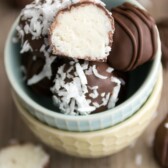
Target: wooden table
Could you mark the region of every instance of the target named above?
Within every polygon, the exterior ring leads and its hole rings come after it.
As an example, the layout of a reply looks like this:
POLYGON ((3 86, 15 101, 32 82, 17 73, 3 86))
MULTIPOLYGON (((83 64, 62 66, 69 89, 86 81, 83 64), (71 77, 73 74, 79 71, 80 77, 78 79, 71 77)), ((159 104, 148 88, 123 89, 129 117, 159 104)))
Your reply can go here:
MULTIPOLYGON (((52 168, 140 168, 138 167, 147 168, 159 168, 153 157, 152 148, 151 144, 156 127, 168 111, 168 90, 167 86, 168 80, 168 71, 164 71, 164 84, 162 96, 160 105, 158 109, 157 116, 153 120, 146 131, 144 133, 138 140, 136 143, 129 147, 119 153, 112 156, 100 159, 93 159, 95 160, 87 159, 80 159, 64 155, 47 147, 43 144, 47 150, 50 154, 52 159, 52 168), (136 159, 139 163, 139 165, 136 164, 136 159)), ((17 139, 27 141, 40 143, 37 138, 33 135, 23 122, 19 116, 16 109, 11 96, 9 83, 6 76, 4 65, 4 51, 5 41, 9 30, 13 22, 18 15, 19 11, 11 8, 2 2, 0 2, 0 147, 4 146, 12 139, 17 139)), ((156 19, 166 16, 167 12, 168 0, 153 0, 153 5, 149 10, 156 19)))

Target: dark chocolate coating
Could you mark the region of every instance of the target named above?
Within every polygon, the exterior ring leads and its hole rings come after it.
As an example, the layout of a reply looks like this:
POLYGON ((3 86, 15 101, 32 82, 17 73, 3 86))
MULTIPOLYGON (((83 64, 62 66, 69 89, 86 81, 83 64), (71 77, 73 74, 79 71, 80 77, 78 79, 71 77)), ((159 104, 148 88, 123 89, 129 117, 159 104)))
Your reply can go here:
POLYGON ((107 61, 109 65, 118 70, 126 71, 130 71, 150 60, 153 59, 155 53, 157 49, 157 31, 155 27, 155 22, 153 18, 145 11, 129 3, 124 3, 124 4, 118 7, 112 9, 112 13, 114 18, 115 24, 115 34, 114 32, 112 51, 108 57, 108 61, 107 61))
POLYGON ((168 168, 168 128, 165 127, 165 124, 168 123, 168 115, 164 120, 159 126, 156 131, 155 135, 154 146, 154 154, 157 161, 161 166, 163 168, 168 168))
MULTIPOLYGON (((33 50, 34 51, 29 51, 21 54, 21 60, 22 66, 24 66, 26 70, 26 84, 28 80, 29 79, 34 75, 40 73, 43 68, 45 64, 45 58, 44 53, 40 51, 40 48, 45 44, 44 39, 48 40, 48 37, 46 36, 40 36, 39 39, 32 39, 32 35, 30 34, 25 34, 23 41, 28 41, 28 43, 32 46, 33 50), (34 61, 34 55, 36 59, 34 61)), ((52 63, 51 67, 52 71, 52 75, 51 79, 49 79, 46 77, 37 83, 30 86, 33 90, 35 92, 42 95, 51 95, 50 89, 53 84, 53 79, 57 70, 57 68, 60 64, 62 62, 56 60, 52 63)), ((20 18, 19 25, 20 27, 24 28, 25 24, 29 22, 25 21, 22 21, 20 18)), ((49 56, 53 56, 53 54, 49 52, 49 56)), ((48 48, 49 48, 49 46, 45 46, 48 48)))
MULTIPOLYGON (((98 88, 99 96, 97 98, 93 100, 92 101, 92 102, 96 102, 100 104, 102 100, 101 96, 100 95, 100 94, 104 92, 106 93, 111 92, 109 93, 113 93, 113 88, 115 87, 115 83, 112 83, 111 81, 111 77, 115 74, 111 73, 107 73, 106 70, 109 66, 105 63, 95 62, 90 62, 89 66, 91 66, 96 65, 98 73, 99 72, 101 72, 101 75, 109 77, 106 79, 100 79, 98 78, 94 75, 86 75, 88 81, 88 85, 92 87, 96 85, 96 86, 100 87, 98 88)), ((103 106, 99 108, 98 108, 93 112, 91 113, 96 113, 104 111, 108 109, 107 106, 103 106)), ((87 95, 88 99, 90 97, 88 96, 91 92, 91 90, 90 89, 88 94, 87 95)))
MULTIPOLYGON (((40 45, 43 41, 43 39, 42 38, 37 40, 31 40, 31 38, 29 38, 25 37, 25 40, 28 40, 32 47, 33 46, 34 46, 34 50, 33 51, 29 51, 25 53, 21 54, 21 61, 23 66, 25 67, 26 71, 26 83, 28 79, 29 79, 34 75, 40 73, 43 68, 43 67, 45 64, 45 58, 43 53, 41 52, 40 51, 41 45, 40 45), (34 61, 33 58, 35 55, 36 59, 34 61)), ((50 88, 52 85, 52 80, 57 69, 57 61, 55 60, 52 64, 52 73, 53 75, 50 80, 47 78, 42 79, 41 81, 37 83, 30 86, 36 93, 47 95, 50 95, 50 88)))
MULTIPOLYGON (((107 63, 95 62, 90 62, 89 66, 96 65, 98 72, 102 72, 100 73, 104 76, 107 76, 108 78, 104 80, 98 78, 94 75, 87 76, 87 78, 89 86, 95 86, 95 84, 100 87, 99 88, 98 90, 99 94, 100 94, 104 92, 106 93, 110 92, 113 93, 113 91, 112 91, 116 84, 111 82, 111 78, 112 76, 123 79, 125 83, 125 85, 121 85, 121 88, 118 97, 119 99, 117 103, 115 104, 121 103, 125 100, 126 96, 126 92, 127 84, 128 77, 126 73, 122 73, 117 71, 113 71, 111 74, 106 72, 107 68, 109 67, 107 63)), ((107 110, 108 110, 107 106, 103 106, 99 108, 95 110, 97 111, 92 112, 92 114, 100 112, 107 110)), ((98 98, 93 101, 95 101, 99 103, 101 103, 101 97, 99 96, 98 98)))
MULTIPOLYGON (((86 94, 86 98, 92 101, 90 105, 93 106, 93 102, 100 104, 102 103, 102 100, 101 93, 111 93, 111 95, 113 94, 113 90, 117 83, 111 82, 111 77, 115 77, 120 78, 124 80, 126 84, 125 85, 121 85, 121 88, 119 93, 118 98, 119 103, 121 103, 125 100, 126 96, 126 92, 127 84, 128 77, 126 73, 122 73, 117 71, 114 71, 110 73, 106 71, 109 66, 107 63, 101 62, 97 62, 93 61, 95 62, 89 62, 89 67, 96 65, 96 68, 98 72, 102 75, 107 77, 107 79, 101 79, 95 76, 94 74, 90 75, 85 74, 88 82, 87 86, 94 87, 94 86, 98 86, 98 88, 97 90, 99 94, 100 95, 96 98, 95 99, 90 97, 89 94, 93 92, 92 90, 88 88, 88 93, 86 94)), ((107 110, 108 110, 107 104, 106 106, 102 106, 98 108, 90 114, 93 114, 107 110)), ((69 60, 67 60, 66 58, 62 61, 66 61, 65 62, 64 72, 68 71, 71 67, 72 65, 69 64, 69 60)), ((71 82, 73 80, 71 80, 66 77, 65 79, 65 83, 71 82)), ((71 73, 72 76, 74 76, 75 71, 73 70, 71 73)), ((80 60, 80 64, 84 63, 82 62, 84 61, 80 60)), ((55 95, 61 99, 58 95, 54 93, 55 95)))
POLYGON ((157 23, 158 29, 160 34, 162 49, 162 62, 164 66, 164 68, 168 68, 168 18, 166 18, 162 20, 157 23))

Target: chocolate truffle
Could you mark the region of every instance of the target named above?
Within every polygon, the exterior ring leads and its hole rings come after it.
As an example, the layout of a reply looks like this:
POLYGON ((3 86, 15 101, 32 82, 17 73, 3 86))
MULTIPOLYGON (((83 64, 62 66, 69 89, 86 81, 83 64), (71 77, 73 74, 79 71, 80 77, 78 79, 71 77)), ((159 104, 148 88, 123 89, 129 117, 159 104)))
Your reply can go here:
POLYGON ((56 73, 58 65, 57 56, 52 54, 51 51, 48 39, 48 30, 57 12, 63 8, 72 4, 71 0, 61 0, 63 1, 54 0, 50 1, 42 0, 40 1, 35 1, 27 6, 22 10, 17 28, 16 27, 17 32, 17 36, 20 42, 21 49, 20 51, 22 63, 22 69, 23 69, 27 85, 29 86, 36 92, 47 95, 50 95, 50 88, 53 83, 53 75, 56 73))
POLYGON ((168 115, 164 120, 158 127, 156 131, 154 143, 154 154, 156 159, 161 166, 163 168, 168 168, 168 115))
POLYGON ((26 144, 18 144, 10 145, 7 147, 1 150, 0 151, 0 167, 3 168, 38 168, 49 168, 49 164, 50 160, 49 156, 40 146, 36 146, 32 144, 28 143, 26 144))
POLYGON ((168 68, 168 18, 166 18, 162 20, 157 23, 157 24, 159 31, 161 40, 162 50, 162 62, 165 68, 168 68))
POLYGON ((73 4, 62 10, 58 12, 50 28, 50 40, 53 52, 53 54, 65 56, 73 58, 82 59, 92 61, 106 61, 108 56, 111 49, 113 39, 114 27, 114 23, 112 15, 103 5, 99 3, 99 1, 94 2, 84 1, 73 4))
POLYGON ((147 12, 147 11, 141 9, 129 3, 125 3, 122 5, 112 9, 112 12, 115 23, 115 31, 113 39, 113 44, 112 49, 107 61, 110 66, 118 70, 126 71, 130 71, 150 60, 153 59, 157 49, 157 30, 156 28, 154 19, 147 12))
POLYGON ((122 86, 125 82, 121 79, 119 75, 116 75, 115 71, 110 67, 109 67, 107 63, 97 62, 90 62, 86 61, 82 62, 77 60, 68 62, 59 67, 55 79, 55 83, 51 90, 52 90, 53 94, 53 99, 54 103, 58 106, 62 113, 70 115, 87 115, 93 113, 100 112, 115 107, 116 104, 119 98, 119 94, 122 86))

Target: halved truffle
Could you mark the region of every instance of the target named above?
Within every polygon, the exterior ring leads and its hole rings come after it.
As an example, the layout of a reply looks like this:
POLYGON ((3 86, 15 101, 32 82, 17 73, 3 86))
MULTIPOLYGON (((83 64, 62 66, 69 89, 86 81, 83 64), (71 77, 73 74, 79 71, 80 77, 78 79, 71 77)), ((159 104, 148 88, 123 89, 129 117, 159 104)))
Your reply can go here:
POLYGON ((58 65, 57 56, 52 54, 48 39, 48 30, 57 12, 66 7, 70 6, 73 2, 70 0, 60 0, 62 1, 55 0, 49 1, 43 0, 35 1, 25 7, 21 12, 18 24, 16 28, 17 32, 17 37, 20 44, 21 66, 21 70, 23 71, 25 82, 28 86, 32 88, 32 90, 43 95, 50 95, 50 88, 53 83, 53 75, 55 76, 57 69, 58 65))
POLYGON ((53 52, 53 54, 65 56, 73 58, 88 60, 93 61, 106 61, 108 56, 111 49, 113 39, 114 27, 114 23, 112 15, 106 8, 99 3, 87 1, 82 1, 72 5, 58 12, 50 28, 50 40, 53 52))

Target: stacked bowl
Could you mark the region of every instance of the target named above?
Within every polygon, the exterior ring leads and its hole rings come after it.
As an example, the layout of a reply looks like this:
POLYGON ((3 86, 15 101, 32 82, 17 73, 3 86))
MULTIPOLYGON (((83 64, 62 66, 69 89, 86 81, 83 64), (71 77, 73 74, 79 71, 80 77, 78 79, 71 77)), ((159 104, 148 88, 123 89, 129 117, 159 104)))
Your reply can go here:
MULTIPOLYGON (((15 33, 15 30, 18 20, 16 20, 9 34, 5 50, 5 64, 8 77, 12 87, 12 95, 19 112, 25 122, 35 135, 41 139, 45 143, 57 150, 64 153, 78 157, 90 158, 103 157, 118 152, 130 144, 139 137, 150 122, 157 108, 160 98, 162 87, 162 69, 160 61, 161 59, 161 48, 160 39, 158 33, 158 48, 153 61, 147 63, 130 73, 129 85, 127 98, 124 102, 112 109, 96 114, 85 116, 70 116, 55 112, 43 106, 30 93, 22 79, 22 75, 20 69, 20 60, 18 48, 16 44, 12 43, 12 39, 15 33)), ((105 0, 104 1, 109 9, 113 7, 121 4, 124 2, 130 2, 145 10, 136 0, 105 0)))

